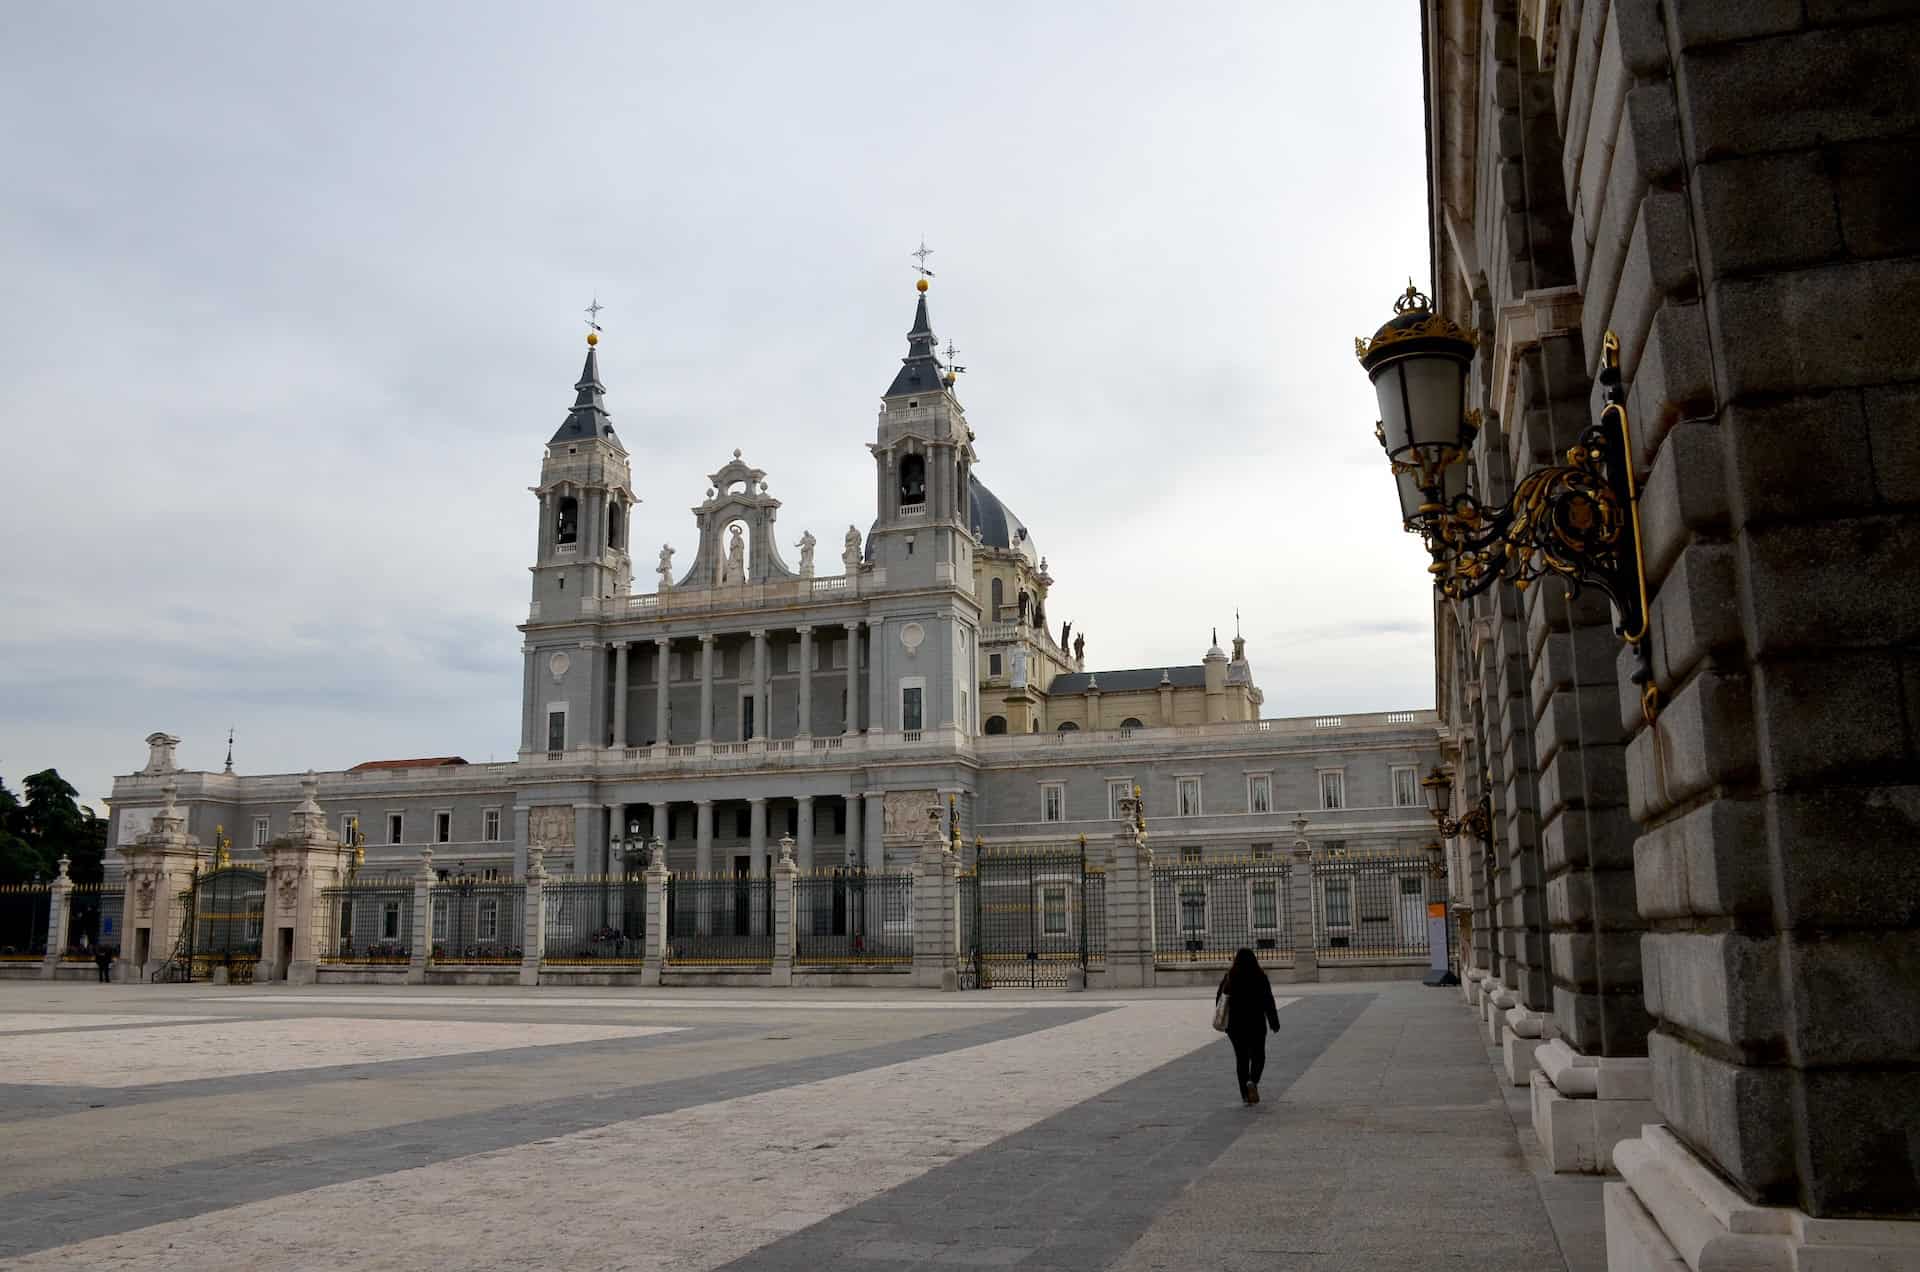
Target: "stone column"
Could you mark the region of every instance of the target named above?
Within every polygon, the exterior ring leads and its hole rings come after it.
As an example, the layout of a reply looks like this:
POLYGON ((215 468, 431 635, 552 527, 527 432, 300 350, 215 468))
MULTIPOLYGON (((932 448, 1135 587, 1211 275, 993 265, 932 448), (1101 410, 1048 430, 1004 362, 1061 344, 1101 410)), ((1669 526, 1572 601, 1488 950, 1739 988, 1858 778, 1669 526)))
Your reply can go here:
MULTIPOLYGON (((699 878, 711 878, 714 872, 713 853, 713 801, 709 799, 696 800, 696 850, 695 875, 699 878)), ((704 891, 699 894, 701 899, 696 915, 697 930, 704 935, 712 931, 712 916, 707 904, 710 898, 704 891)))
POLYGON ((879 792, 871 792, 869 798, 865 800, 864 866, 869 872, 877 873, 885 869, 884 816, 885 795, 879 792))
POLYGON ((625 748, 629 743, 627 726, 629 679, 629 642, 622 641, 614 643, 615 674, 615 685, 613 711, 613 738, 612 745, 616 748, 625 748))
POLYGON ((713 658, 715 637, 712 632, 701 634, 701 688, 698 742, 709 747, 713 740, 713 658))
POLYGON ((846 796, 844 855, 844 865, 855 868, 863 867, 862 836, 864 819, 863 798, 861 794, 851 793, 846 796))
POLYGON ((846 708, 843 733, 851 737, 859 732, 860 707, 859 674, 860 661, 861 623, 856 621, 847 625, 846 708))
POLYGON ((912 982, 914 986, 952 991, 958 990, 957 861, 936 819, 929 824, 915 862, 912 899, 914 931, 912 982))
POLYGON ((412 914, 412 938, 406 984, 424 984, 432 952, 432 891, 437 879, 433 863, 433 852, 430 846, 421 849, 421 860, 414 879, 412 914))
POLYGON ((663 864, 672 841, 671 801, 657 801, 652 804, 653 814, 653 837, 663 864))
MULTIPOLYGON (((1155 983, 1153 856, 1143 833, 1128 823, 1109 842, 1105 881, 1106 931, 1106 988, 1151 988, 1155 983)), ((1122 800, 1123 808, 1132 800, 1122 800)))
POLYGON ((811 625, 798 627, 799 641, 798 722, 797 737, 811 738, 813 649, 811 625))
POLYGON ((656 836, 645 872, 646 885, 645 950, 642 978, 642 986, 659 986, 668 948, 667 903, 670 875, 666 865, 666 843, 656 836))
POLYGON ((750 813, 749 847, 750 855, 750 873, 756 877, 764 877, 767 872, 767 798, 762 796, 749 799, 750 813))
POLYGON ((1289 855, 1288 902, 1290 906, 1294 959, 1290 980, 1295 983, 1319 981, 1317 952, 1314 853, 1305 831, 1309 820, 1299 816, 1293 823, 1296 833, 1289 855))
MULTIPOLYGON (((629 806, 623 803, 614 803, 607 806, 608 841, 601 856, 599 873, 616 877, 623 873, 623 867, 614 858, 613 843, 614 839, 625 839, 627 835, 627 820, 629 816, 637 817, 637 805, 630 811, 629 806)), ((607 916, 601 915, 600 922, 608 922, 607 916)))
POLYGON ((517 801, 513 813, 513 873, 518 874, 524 873, 528 862, 528 849, 530 842, 530 809, 517 801))
POLYGON ((812 795, 801 795, 796 798, 797 865, 802 874, 810 874, 814 869, 814 804, 812 795))
POLYGON ((655 640, 656 654, 655 743, 663 747, 670 744, 670 698, 671 642, 669 638, 662 637, 655 640))
POLYGON ((793 839, 783 835, 778 842, 779 855, 772 872, 773 879, 772 984, 777 987, 791 987, 795 944, 795 880, 799 870, 793 856, 795 845, 793 839))
POLYGON ((54 979, 68 941, 70 922, 70 897, 74 886, 69 874, 70 859, 63 855, 58 862, 58 871, 49 889, 48 939, 41 972, 42 979, 54 979))
POLYGON ((595 872, 597 829, 601 812, 600 805, 576 802, 573 806, 574 816, 573 873, 576 878, 583 878, 595 872))
POLYGON ((517 982, 525 987, 539 985, 540 967, 544 957, 545 920, 544 889, 547 878, 542 849, 535 847, 529 851, 529 863, 524 877, 523 956, 517 982))
POLYGON ((753 642, 753 662, 751 696, 754 703, 753 714, 753 738, 766 739, 772 735, 767 718, 767 688, 769 680, 767 633, 764 629, 754 629, 750 631, 753 642))

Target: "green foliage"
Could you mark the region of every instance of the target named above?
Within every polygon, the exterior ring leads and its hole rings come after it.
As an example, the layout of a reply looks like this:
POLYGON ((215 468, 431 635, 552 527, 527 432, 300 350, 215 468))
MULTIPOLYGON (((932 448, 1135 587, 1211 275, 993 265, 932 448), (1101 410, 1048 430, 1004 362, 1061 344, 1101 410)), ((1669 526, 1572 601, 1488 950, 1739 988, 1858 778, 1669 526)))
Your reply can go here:
POLYGON ((106 841, 106 822, 78 804, 76 789, 51 768, 28 776, 23 783, 24 803, 0 782, 0 885, 51 879, 57 872, 60 857, 69 858, 69 875, 77 882, 97 882, 102 878, 106 841))

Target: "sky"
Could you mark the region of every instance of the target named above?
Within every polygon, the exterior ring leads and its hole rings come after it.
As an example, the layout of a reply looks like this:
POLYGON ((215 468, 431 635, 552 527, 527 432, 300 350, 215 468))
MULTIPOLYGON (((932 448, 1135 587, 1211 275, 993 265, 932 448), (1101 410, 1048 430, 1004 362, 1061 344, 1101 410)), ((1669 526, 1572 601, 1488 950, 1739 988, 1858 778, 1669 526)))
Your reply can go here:
POLYGON ((1089 669, 1191 664, 1239 618, 1268 717, 1431 706, 1431 603, 1418 544, 1404 535, 1351 338, 1371 333, 1427 259, 1418 15, 1404 3, 769 4, 599 4, 39 5, 12 12, 0 63, 0 438, 0 778, 57 767, 91 802, 145 762, 148 732, 177 733, 184 768, 220 768, 231 727, 237 772, 287 772, 418 755, 513 756, 541 450, 573 398, 589 301, 599 298, 607 403, 633 464, 637 586, 650 587, 653 545, 695 546, 691 508, 734 447, 767 473, 787 540, 810 530, 829 546, 875 511, 869 440, 913 315, 913 248, 928 244, 933 328, 956 345, 981 478, 1029 527, 1055 578, 1048 615, 1086 634, 1089 669))

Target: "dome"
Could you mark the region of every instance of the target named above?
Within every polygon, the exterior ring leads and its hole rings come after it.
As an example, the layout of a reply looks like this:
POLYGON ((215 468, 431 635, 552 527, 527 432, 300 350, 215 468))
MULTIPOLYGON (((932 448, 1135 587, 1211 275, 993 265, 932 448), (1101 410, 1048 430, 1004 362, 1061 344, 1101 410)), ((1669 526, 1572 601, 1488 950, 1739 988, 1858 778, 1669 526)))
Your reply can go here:
POLYGON ((982 545, 992 549, 1018 551, 1031 563, 1038 564, 1039 555, 1031 536, 1022 522, 989 490, 975 477, 969 476, 970 527, 982 545))

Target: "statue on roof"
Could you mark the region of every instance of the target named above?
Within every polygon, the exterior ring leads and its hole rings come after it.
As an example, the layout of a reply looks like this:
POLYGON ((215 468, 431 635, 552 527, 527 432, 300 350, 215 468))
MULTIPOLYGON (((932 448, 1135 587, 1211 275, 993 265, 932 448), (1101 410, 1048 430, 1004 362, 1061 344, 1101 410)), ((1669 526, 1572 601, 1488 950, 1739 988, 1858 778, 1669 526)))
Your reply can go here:
POLYGON ((1028 655, 1024 644, 1016 644, 1012 650, 1009 685, 1013 688, 1024 688, 1028 682, 1028 655))
POLYGON ((795 545, 800 549, 799 574, 803 577, 812 577, 814 573, 814 555, 817 539, 809 532, 803 532, 802 539, 795 545))
POLYGON ((745 581, 744 552, 745 548, 743 531, 739 524, 730 527, 730 538, 726 562, 723 568, 721 583, 739 584, 745 581))
POLYGON ((844 540, 843 561, 846 571, 850 575, 858 572, 862 559, 861 536, 856 526, 850 524, 844 540))
POLYGON ((1070 645, 1071 625, 1071 620, 1064 620, 1059 643, 1063 651, 1070 645))
POLYGON ((657 589, 661 592, 666 592, 672 589, 673 558, 676 551, 668 544, 663 544, 659 554, 656 570, 659 580, 657 589))
POLYGON ((1084 669, 1084 650, 1085 642, 1083 633, 1075 637, 1074 646, 1073 646, 1076 665, 1078 669, 1084 669))
POLYGON ((1028 624, 1030 596, 1028 592, 1022 588, 1018 595, 1018 611, 1017 620, 1019 625, 1023 627, 1028 624))

